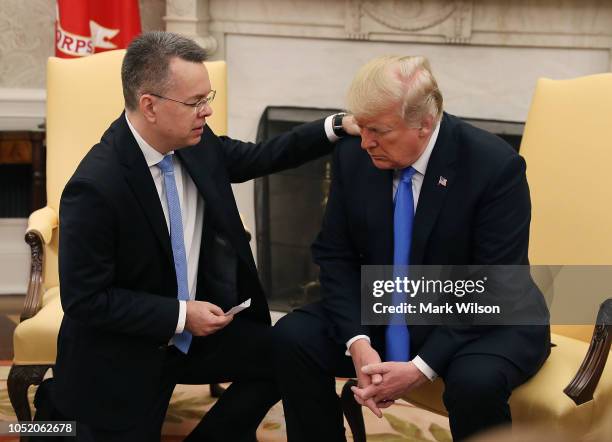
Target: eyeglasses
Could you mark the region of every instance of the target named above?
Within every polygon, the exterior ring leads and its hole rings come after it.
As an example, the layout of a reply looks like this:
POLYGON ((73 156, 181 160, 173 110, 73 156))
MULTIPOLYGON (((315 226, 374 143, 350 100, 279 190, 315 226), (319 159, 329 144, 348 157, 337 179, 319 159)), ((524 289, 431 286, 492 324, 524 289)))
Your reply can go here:
POLYGON ((216 90, 211 90, 206 96, 194 103, 188 103, 178 100, 163 96, 153 93, 149 93, 149 95, 155 96, 155 97, 175 102, 191 107, 195 109, 196 113, 201 113, 205 106, 210 104, 214 99, 216 94, 216 90))

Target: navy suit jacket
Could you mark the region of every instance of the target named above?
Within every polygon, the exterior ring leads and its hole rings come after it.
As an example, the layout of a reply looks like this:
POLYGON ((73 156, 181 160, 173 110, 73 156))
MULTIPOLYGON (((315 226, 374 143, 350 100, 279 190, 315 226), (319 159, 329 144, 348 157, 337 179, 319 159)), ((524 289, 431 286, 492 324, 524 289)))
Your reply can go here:
MULTIPOLYGON (((154 396, 159 385, 164 355, 158 348, 166 345, 175 333, 179 311, 175 270, 169 234, 155 185, 143 155, 122 114, 103 135, 100 142, 89 151, 64 189, 60 205, 59 266, 62 304, 65 314, 60 328, 54 386, 54 401, 63 414, 101 428, 124 429, 134 424, 154 396)), ((176 150, 176 154, 206 202, 196 299, 216 303, 225 309, 252 297, 251 307, 241 314, 256 321, 270 323, 269 312, 243 225, 240 218, 230 183, 244 181, 283 169, 293 167, 330 152, 333 146, 326 137, 322 120, 301 126, 259 145, 216 136, 207 126, 198 145, 176 150)))
MULTIPOLYGON (((525 173, 525 161, 503 140, 445 113, 441 121, 440 131, 426 170, 414 219, 410 263, 416 265, 514 265, 528 265, 528 247, 531 204, 525 173), (446 186, 439 185, 440 177, 446 178, 446 186)), ((360 147, 360 138, 352 137, 341 141, 334 153, 332 186, 321 231, 312 247, 315 262, 319 265, 324 307, 338 341, 343 344, 356 335, 369 335, 380 352, 383 348, 384 327, 361 325, 360 286, 360 265, 393 265, 393 171, 376 169, 366 151, 360 147)), ((466 353, 495 354, 509 359, 528 373, 536 370, 549 353, 549 326, 452 327, 442 326, 411 326, 411 346, 429 366, 442 376, 453 357, 466 353)), ((538 291, 535 303, 545 309, 544 301, 538 291)))

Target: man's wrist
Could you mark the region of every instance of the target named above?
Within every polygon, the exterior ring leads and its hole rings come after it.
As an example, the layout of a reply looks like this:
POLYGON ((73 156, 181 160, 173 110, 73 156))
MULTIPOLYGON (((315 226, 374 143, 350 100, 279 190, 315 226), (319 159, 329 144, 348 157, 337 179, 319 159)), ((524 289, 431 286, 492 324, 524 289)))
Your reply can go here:
POLYGON ((348 135, 343 125, 343 119, 348 114, 344 112, 340 112, 342 113, 335 114, 332 119, 332 129, 335 135, 339 138, 340 138, 344 137, 348 135))
POLYGON ((349 133, 345 127, 345 118, 352 118, 346 116, 349 115, 341 111, 341 113, 329 115, 324 121, 324 129, 327 137, 329 141, 333 143, 337 141, 341 138, 350 134, 355 135, 359 135, 356 131, 357 126, 354 126, 354 129, 349 123, 349 133))
POLYGON ((335 115, 336 114, 332 114, 332 115, 327 116, 324 121, 324 128, 326 136, 331 143, 334 143, 340 139, 334 132, 333 127, 333 119, 335 115))
POLYGON ((435 380, 436 379, 438 375, 421 357, 417 355, 412 361, 412 362, 417 368, 420 371, 431 381, 435 380))
POLYGON ((351 346, 356 342, 360 340, 365 340, 369 346, 370 342, 371 343, 369 336, 365 335, 357 335, 347 341, 345 345, 346 345, 346 349, 347 349, 345 353, 346 356, 352 356, 350 350, 351 346))
POLYGON ((179 301, 179 313, 176 330, 175 329, 175 334, 179 334, 183 332, 185 328, 186 322, 186 312, 187 308, 186 305, 186 301, 180 300, 179 301))
POLYGON ((369 339, 362 338, 357 340, 351 344, 351 345, 348 349, 348 354, 349 352, 350 356, 354 358, 355 356, 356 355, 372 347, 369 339))

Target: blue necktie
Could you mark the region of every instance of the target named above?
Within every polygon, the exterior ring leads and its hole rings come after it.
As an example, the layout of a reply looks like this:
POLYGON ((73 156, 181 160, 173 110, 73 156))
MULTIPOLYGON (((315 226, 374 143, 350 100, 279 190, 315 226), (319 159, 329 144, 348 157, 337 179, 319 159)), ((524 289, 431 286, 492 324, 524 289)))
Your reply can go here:
MULTIPOLYGON (((409 263, 414 213, 414 203, 412 189, 412 177, 416 171, 411 166, 402 171, 394 202, 394 279, 398 276, 408 276, 405 270, 409 263)), ((409 330, 403 314, 394 314, 390 319, 390 324, 386 328, 385 338, 386 346, 386 361, 410 361, 410 339, 409 330)), ((405 293, 392 293, 393 305, 399 305, 407 299, 405 293)))
MULTIPOLYGON (((161 170, 164 179, 170 224, 170 235, 175 268, 178 292, 177 296, 178 300, 188 301, 189 297, 187 263, 185 248, 182 218, 179 197, 175 179, 172 155, 166 155, 157 165, 161 170)), ((189 349, 192 339, 192 334, 185 329, 183 332, 174 336, 173 341, 174 345, 183 353, 187 353, 189 349)))

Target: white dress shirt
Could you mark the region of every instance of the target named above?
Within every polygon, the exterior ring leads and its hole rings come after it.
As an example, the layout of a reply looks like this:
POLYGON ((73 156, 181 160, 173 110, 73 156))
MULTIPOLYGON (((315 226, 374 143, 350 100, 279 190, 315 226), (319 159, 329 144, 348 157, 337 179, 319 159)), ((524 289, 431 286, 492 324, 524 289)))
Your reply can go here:
MULTIPOLYGON (((166 154, 173 155, 174 172, 181 210, 187 265, 189 299, 194 301, 197 287, 197 273, 200 255, 200 249, 203 227, 204 201, 190 175, 184 169, 181 163, 174 155, 174 150, 166 154)), ((147 143, 131 124, 126 114, 127 123, 143 154, 156 187, 169 232, 170 228, 168 208, 164 179, 160 169, 157 164, 165 157, 147 143)), ((186 319, 186 301, 176 299, 179 304, 179 315, 176 330, 177 334, 183 332, 186 319)))
MULTIPOLYGON (((439 133, 440 123, 438 122, 422 155, 411 165, 416 171, 412 177, 412 187, 414 206, 414 211, 416 211, 420 193, 428 163, 439 133)), ((427 377, 432 381, 437 377, 437 373, 424 361, 417 355, 412 361, 417 368, 427 377)), ((394 199, 401 176, 401 170, 395 170, 393 176, 393 197, 394 199)), ((348 350, 355 341, 361 339, 365 339, 370 343, 370 338, 366 335, 357 335, 349 340, 346 344, 347 350, 346 354, 350 355, 348 350)))

